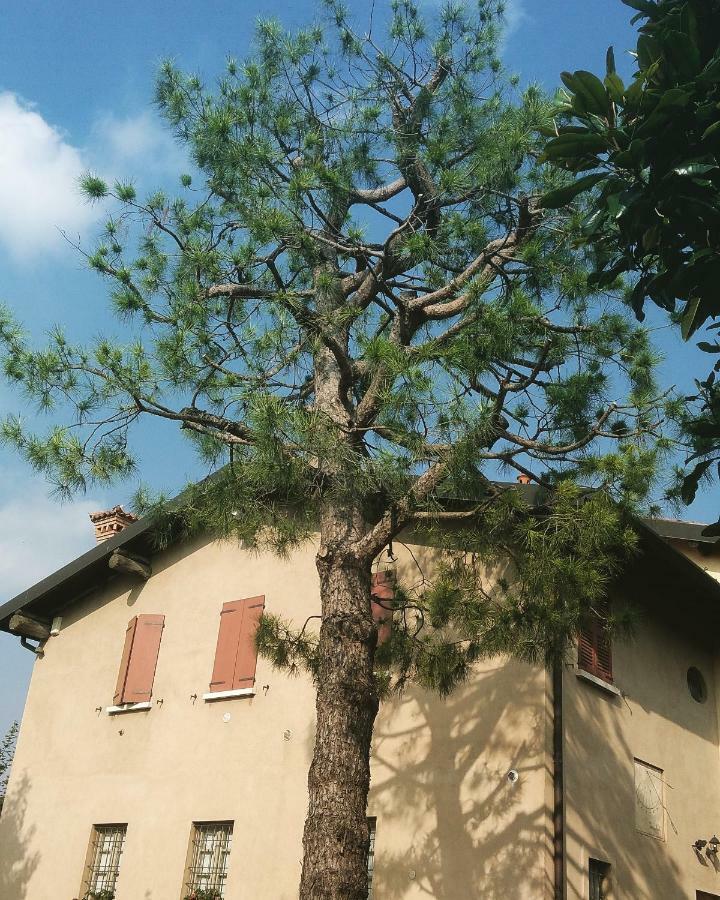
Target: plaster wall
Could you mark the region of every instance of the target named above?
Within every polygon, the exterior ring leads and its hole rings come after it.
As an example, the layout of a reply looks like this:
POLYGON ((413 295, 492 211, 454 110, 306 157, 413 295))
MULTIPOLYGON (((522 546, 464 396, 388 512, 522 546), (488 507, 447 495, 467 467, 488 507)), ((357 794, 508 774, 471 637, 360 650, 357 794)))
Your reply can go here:
POLYGON ((648 612, 642 617, 632 642, 615 642, 613 649, 614 682, 622 695, 611 694, 577 676, 570 668, 565 678, 567 844, 569 900, 588 900, 588 862, 592 858, 612 864, 613 900, 695 900, 697 889, 720 895, 720 862, 704 853, 697 855, 690 845, 698 838, 708 839, 720 829, 720 776, 718 752, 718 707, 717 658, 694 639, 668 627, 648 612), (662 770, 663 796, 656 801, 664 806, 664 835, 662 840, 640 832, 636 826, 634 759, 662 770), (693 665, 703 673, 709 693, 704 704, 693 700, 687 687, 687 669, 693 665))
MULTIPOLYGON (((318 585, 312 545, 281 559, 226 543, 200 541, 170 549, 153 560, 154 575, 145 585, 120 576, 101 591, 74 602, 64 612, 61 634, 48 640, 44 657, 36 661, 5 806, 0 821, 0 899, 5 900, 69 900, 79 896, 92 824, 128 823, 116 900, 180 900, 192 821, 233 820, 235 825, 225 900, 288 900, 297 896, 308 769, 314 737, 314 689, 309 679, 275 672, 263 658, 258 660, 255 697, 203 702, 211 673, 221 606, 228 600, 265 594, 266 609, 301 623, 318 611, 318 585), (141 612, 166 616, 150 711, 109 715, 127 622, 141 612)), ((375 900, 501 900, 535 900, 549 896, 547 684, 543 670, 495 659, 479 667, 468 683, 445 701, 413 688, 383 704, 376 724, 369 814, 377 817, 375 900), (521 773, 515 786, 506 779, 510 768, 521 773)), ((415 577, 417 566, 433 567, 435 552, 421 545, 401 549, 399 577, 415 577)))

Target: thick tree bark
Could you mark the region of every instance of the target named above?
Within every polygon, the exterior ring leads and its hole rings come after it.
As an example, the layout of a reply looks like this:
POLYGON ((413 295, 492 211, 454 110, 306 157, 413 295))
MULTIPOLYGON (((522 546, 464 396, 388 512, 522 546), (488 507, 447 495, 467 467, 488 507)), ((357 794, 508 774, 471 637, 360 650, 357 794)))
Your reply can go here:
POLYGON ((316 560, 320 578, 323 619, 320 634, 320 659, 316 703, 317 725, 314 754, 308 777, 309 805, 303 840, 304 858, 300 890, 300 900, 366 900, 368 892, 367 863, 369 836, 366 814, 370 777, 370 747, 378 700, 373 673, 374 653, 377 639, 370 607, 370 561, 355 556, 347 542, 362 530, 360 515, 347 510, 326 509, 323 515, 321 547, 316 560))

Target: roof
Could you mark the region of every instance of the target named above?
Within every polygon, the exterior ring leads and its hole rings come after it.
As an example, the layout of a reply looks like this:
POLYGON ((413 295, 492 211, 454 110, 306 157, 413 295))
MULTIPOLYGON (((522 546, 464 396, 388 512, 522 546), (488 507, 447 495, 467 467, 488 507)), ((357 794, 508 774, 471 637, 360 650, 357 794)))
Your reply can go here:
POLYGON ((670 519, 653 518, 644 520, 650 527, 662 537, 668 539, 687 541, 710 546, 717 543, 719 538, 710 536, 706 536, 702 533, 707 528, 707 524, 670 519))
MULTIPOLYGON (((107 563, 114 550, 122 548, 132 553, 148 556, 153 552, 153 520, 150 515, 131 523, 118 534, 96 546, 0 606, 0 630, 9 632, 9 619, 16 612, 24 610, 39 618, 50 619, 91 591, 99 588, 116 575, 107 563)), ((704 525, 664 519, 644 519, 635 521, 642 538, 643 550, 657 556, 662 565, 670 566, 698 592, 704 594, 708 592, 720 595, 720 583, 671 544, 667 540, 694 542, 712 545, 718 540, 701 536, 704 525)), ((502 486, 520 490, 527 502, 534 504, 544 496, 537 486, 503 482, 502 486)), ((178 498, 169 505, 177 503, 178 498)))
POLYGON ((9 631, 9 620, 12 615, 22 609, 30 612, 37 617, 50 619, 68 605, 92 590, 101 586, 115 574, 108 564, 109 559, 113 552, 121 547, 141 555, 151 553, 152 517, 145 517, 128 526, 118 534, 96 546, 0 606, 0 630, 9 631))

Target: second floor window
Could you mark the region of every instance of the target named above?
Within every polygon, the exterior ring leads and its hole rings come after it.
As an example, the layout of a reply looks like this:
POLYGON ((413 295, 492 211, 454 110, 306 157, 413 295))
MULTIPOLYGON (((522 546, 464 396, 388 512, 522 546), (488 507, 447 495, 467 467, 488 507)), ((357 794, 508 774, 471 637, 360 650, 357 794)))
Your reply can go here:
POLYGON ((190 852, 190 861, 186 881, 186 900, 224 900, 224 894, 231 849, 233 822, 206 822, 193 824, 192 841, 190 852))
POLYGON ((608 683, 613 683, 612 647, 607 628, 607 621, 609 614, 609 604, 599 604, 597 609, 590 612, 584 622, 578 640, 578 668, 608 683))
POLYGON ((133 704, 150 701, 164 624, 164 616, 143 614, 133 617, 128 624, 121 658, 121 662, 113 701, 115 705, 133 704))
POLYGON ((83 887, 83 900, 110 900, 114 897, 120 869, 120 865, 127 828, 126 824, 93 825, 86 874, 83 887))

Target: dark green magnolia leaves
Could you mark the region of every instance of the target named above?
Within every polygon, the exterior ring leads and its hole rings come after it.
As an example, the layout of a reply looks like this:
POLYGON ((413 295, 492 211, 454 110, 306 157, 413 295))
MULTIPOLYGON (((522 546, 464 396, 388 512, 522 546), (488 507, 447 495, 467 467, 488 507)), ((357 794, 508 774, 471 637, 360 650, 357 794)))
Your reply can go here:
MULTIPOLYGON (((600 92, 598 79, 583 72, 563 73, 562 80, 571 95, 565 121, 546 145, 543 159, 568 172, 589 172, 572 186, 566 186, 543 198, 548 207, 570 201, 588 191, 589 206, 582 237, 596 252, 598 266, 590 282, 601 287, 625 272, 637 276, 628 300, 640 319, 647 299, 673 314, 685 341, 720 314, 720 42, 720 0, 622 0, 638 13, 637 70, 628 86, 617 75, 613 51, 607 52, 605 81, 600 92), (590 194, 588 186, 602 188, 590 194)), ((694 462, 679 497, 690 502, 713 461, 720 461, 720 394, 713 371, 708 379, 698 383, 698 393, 682 416, 694 462)), ((702 342, 699 348, 710 353, 720 352, 714 343, 702 342)))
POLYGON ((604 173, 597 173, 580 178, 570 184, 547 193, 540 199, 540 204, 543 208, 550 209, 556 209, 565 206, 581 193, 590 189, 607 177, 604 173))

